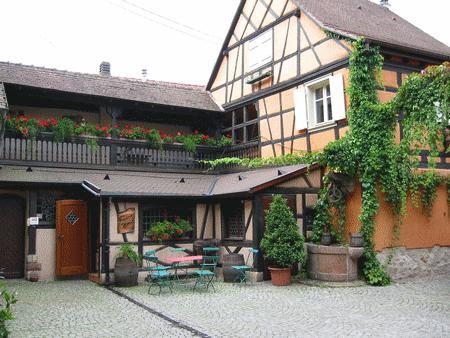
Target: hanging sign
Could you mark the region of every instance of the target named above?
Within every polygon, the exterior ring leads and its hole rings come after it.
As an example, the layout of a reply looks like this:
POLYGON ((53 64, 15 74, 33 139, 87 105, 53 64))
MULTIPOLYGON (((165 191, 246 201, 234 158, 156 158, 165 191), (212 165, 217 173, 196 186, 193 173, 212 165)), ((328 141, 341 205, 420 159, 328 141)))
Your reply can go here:
POLYGON ((127 210, 121 211, 117 213, 117 230, 118 234, 131 233, 135 231, 135 208, 128 208, 127 210))
POLYGON ((29 217, 28 222, 29 226, 34 226, 39 225, 39 217, 29 217))

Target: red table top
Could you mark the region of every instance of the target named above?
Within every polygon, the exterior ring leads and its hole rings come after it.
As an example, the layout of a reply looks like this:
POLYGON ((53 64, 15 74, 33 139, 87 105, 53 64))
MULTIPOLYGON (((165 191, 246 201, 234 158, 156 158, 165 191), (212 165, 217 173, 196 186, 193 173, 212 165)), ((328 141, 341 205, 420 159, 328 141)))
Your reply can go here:
POLYGON ((203 256, 199 255, 197 256, 190 256, 176 257, 166 258, 163 260, 174 263, 190 262, 188 261, 202 260, 203 256))

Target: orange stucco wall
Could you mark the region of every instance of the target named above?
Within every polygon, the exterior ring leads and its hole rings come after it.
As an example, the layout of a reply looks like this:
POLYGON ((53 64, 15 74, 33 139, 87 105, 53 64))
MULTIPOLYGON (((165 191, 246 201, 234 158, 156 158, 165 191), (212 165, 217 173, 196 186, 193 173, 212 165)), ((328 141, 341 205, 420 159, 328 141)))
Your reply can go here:
MULTIPOLYGON (((379 193, 380 207, 375 219, 375 234, 374 238, 375 250, 380 251, 385 248, 394 246, 399 247, 405 247, 409 249, 422 248, 427 248, 435 246, 450 246, 450 224, 448 198, 448 194, 446 185, 442 185, 438 188, 436 200, 434 204, 431 217, 427 218, 422 212, 421 207, 415 208, 409 199, 407 207, 407 213, 400 227, 400 235, 398 240, 394 242, 392 231, 393 230, 394 218, 390 208, 383 199, 382 193, 379 193)), ((347 199, 346 220, 345 233, 348 241, 349 233, 358 232, 360 225, 358 218, 360 214, 361 202, 361 186, 357 185, 353 194, 347 199)))

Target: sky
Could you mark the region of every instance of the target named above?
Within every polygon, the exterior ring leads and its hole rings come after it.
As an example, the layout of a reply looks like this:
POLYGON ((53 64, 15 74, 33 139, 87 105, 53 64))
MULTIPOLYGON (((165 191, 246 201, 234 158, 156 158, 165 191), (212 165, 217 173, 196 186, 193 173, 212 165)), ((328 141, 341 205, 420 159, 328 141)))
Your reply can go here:
MULTIPOLYGON (((119 76, 140 78, 142 69, 147 69, 147 79, 205 85, 218 55, 221 45, 230 25, 239 0, 0 0, 0 8, 2 28, 0 51, 0 61, 6 61, 88 73, 98 73, 99 64, 103 61, 110 61, 112 75, 119 76)), ((441 41, 450 46, 450 29, 448 29, 448 14, 450 10, 450 0, 392 0, 390 9, 441 41)))

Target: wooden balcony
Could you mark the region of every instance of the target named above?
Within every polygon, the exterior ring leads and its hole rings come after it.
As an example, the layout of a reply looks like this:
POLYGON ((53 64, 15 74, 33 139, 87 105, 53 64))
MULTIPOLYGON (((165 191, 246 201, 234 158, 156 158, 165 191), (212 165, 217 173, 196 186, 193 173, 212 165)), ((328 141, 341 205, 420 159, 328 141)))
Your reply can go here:
POLYGON ((253 158, 259 156, 258 141, 245 145, 222 147, 198 145, 195 152, 185 151, 183 144, 165 144, 160 148, 151 147, 149 142, 118 139, 102 138, 97 138, 97 146, 92 146, 87 144, 85 137, 73 137, 70 142, 55 142, 50 135, 40 135, 36 140, 24 139, 14 135, 6 134, 0 149, 0 163, 6 164, 57 167, 108 169, 148 170, 161 169, 188 170, 203 170, 207 167, 199 161, 206 160, 211 160, 223 157, 249 157, 253 158))

